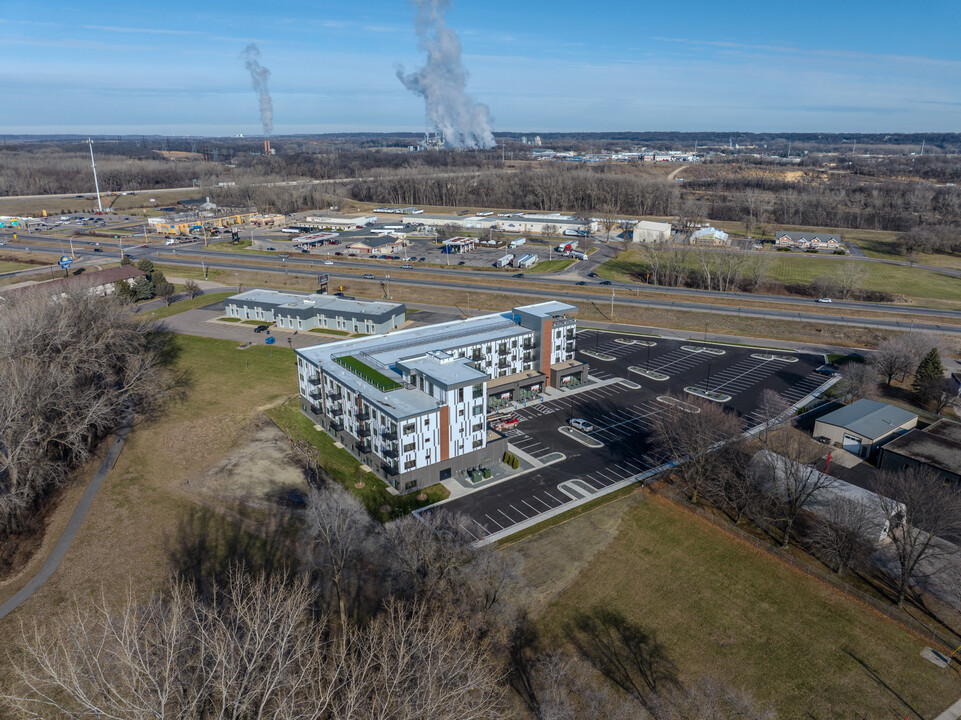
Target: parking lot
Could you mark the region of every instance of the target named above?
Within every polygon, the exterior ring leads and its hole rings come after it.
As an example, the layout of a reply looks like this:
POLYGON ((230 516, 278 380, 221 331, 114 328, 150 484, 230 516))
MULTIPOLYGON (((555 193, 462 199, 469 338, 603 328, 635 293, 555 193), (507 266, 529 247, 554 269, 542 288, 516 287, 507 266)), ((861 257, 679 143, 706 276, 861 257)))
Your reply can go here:
POLYGON ((528 455, 538 463, 553 460, 559 452, 565 459, 444 503, 439 507, 465 515, 466 529, 479 540, 489 536, 499 537, 576 504, 607 489, 646 474, 656 475, 668 458, 651 445, 650 436, 654 417, 670 409, 663 399, 670 394, 684 399, 686 387, 722 392, 732 398, 724 404, 741 417, 745 431, 761 422, 757 406, 762 390, 773 389, 792 405, 818 391, 830 379, 815 372, 823 361, 823 356, 766 352, 757 349, 607 333, 589 330, 578 333, 578 358, 589 362, 596 382, 558 398, 530 404, 513 413, 521 422, 507 433, 512 450, 528 455), (604 444, 600 448, 591 448, 569 435, 558 431, 573 418, 582 418, 594 426, 588 437, 604 444), (657 382, 636 373, 639 368, 669 376, 657 382), (656 344, 647 346, 636 343, 648 341, 656 344))

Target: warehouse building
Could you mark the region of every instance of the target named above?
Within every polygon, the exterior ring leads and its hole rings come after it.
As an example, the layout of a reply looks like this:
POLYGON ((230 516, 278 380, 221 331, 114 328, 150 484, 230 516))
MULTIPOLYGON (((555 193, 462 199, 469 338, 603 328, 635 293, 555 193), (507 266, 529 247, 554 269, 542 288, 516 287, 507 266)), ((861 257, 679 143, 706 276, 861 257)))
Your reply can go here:
POLYGON ((302 411, 396 489, 405 493, 497 462, 506 450, 507 438, 486 428, 489 396, 513 398, 513 393, 542 391, 547 383, 560 387, 575 378, 585 382, 589 366, 574 360, 576 323, 573 317, 576 307, 561 302, 545 302, 498 313, 403 330, 386 335, 340 341, 296 350, 302 411))
POLYGON ((672 227, 670 223, 647 221, 638 221, 631 229, 633 242, 654 243, 665 243, 670 240, 672 227))
POLYGON ((917 415, 901 408, 869 399, 861 399, 823 416, 815 421, 814 436, 827 438, 831 443, 864 458, 871 458, 882 444, 914 428, 917 423, 917 415))
POLYGON ((269 290, 257 289, 232 296, 225 301, 225 310, 228 317, 257 320, 267 323, 275 322, 279 328, 291 330, 306 331, 316 328, 371 334, 388 332, 401 326, 406 322, 406 306, 401 303, 359 300, 319 294, 306 295, 269 290))
POLYGON ((597 222, 560 214, 535 215, 518 212, 487 216, 476 215, 470 216, 426 214, 405 216, 405 222, 432 228, 450 226, 456 226, 472 230, 505 232, 523 234, 544 235, 547 228, 553 227, 558 234, 593 233, 599 228, 597 222))

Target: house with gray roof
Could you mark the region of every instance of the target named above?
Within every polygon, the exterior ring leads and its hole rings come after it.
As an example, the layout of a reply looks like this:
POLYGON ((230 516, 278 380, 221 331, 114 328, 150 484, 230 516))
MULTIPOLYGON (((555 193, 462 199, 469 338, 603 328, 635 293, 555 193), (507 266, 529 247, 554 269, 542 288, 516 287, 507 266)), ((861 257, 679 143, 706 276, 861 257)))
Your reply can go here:
POLYGON ((815 421, 814 436, 827 438, 831 443, 864 458, 871 458, 881 445, 916 427, 918 416, 911 412, 889 404, 867 399, 861 399, 823 416, 815 421))
POLYGON ((893 440, 881 448, 878 466, 884 470, 896 471, 920 466, 928 468, 947 481, 961 484, 961 423, 946 419, 942 419, 923 429, 916 428, 893 440))

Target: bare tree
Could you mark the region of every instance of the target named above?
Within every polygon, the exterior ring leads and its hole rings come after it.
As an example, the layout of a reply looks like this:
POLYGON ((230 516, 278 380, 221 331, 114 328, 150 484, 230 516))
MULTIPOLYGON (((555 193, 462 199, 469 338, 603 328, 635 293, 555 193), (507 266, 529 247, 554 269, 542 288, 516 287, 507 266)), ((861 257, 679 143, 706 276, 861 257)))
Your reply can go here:
POLYGON ((658 720, 776 720, 776 714, 772 708, 764 706, 745 690, 731 687, 713 678, 703 677, 691 686, 660 695, 652 716, 658 720))
POLYGON ((836 483, 833 478, 817 471, 807 464, 820 454, 821 446, 813 442, 803 433, 792 428, 786 428, 780 432, 771 436, 767 444, 768 450, 755 456, 754 467, 760 482, 769 489, 777 504, 777 517, 773 518, 780 526, 782 534, 782 548, 789 545, 797 518, 814 497, 828 491, 836 483))
POLYGON ((874 487, 880 508, 885 516, 892 519, 889 531, 890 545, 895 555, 897 574, 896 578, 897 604, 902 606, 912 583, 943 570, 945 560, 957 552, 957 546, 953 544, 961 531, 961 498, 956 489, 946 484, 932 471, 923 466, 893 472, 878 472, 874 487))
POLYGON ((134 320, 128 307, 118 298, 98 296, 81 289, 65 298, 54 298, 39 292, 27 292, 0 306, 0 396, 0 521, 9 531, 38 497, 65 480, 71 468, 83 463, 103 436, 117 428, 134 409, 145 413, 156 407, 171 387, 171 381, 163 367, 163 349, 167 339, 144 319, 134 320))
POLYGON ((190 299, 194 298, 201 294, 201 289, 199 285, 195 280, 191 279, 187 279, 184 283, 184 288, 185 292, 190 299))
POLYGON ((878 387, 876 371, 873 365, 862 362, 850 362, 844 366, 843 377, 838 386, 842 393, 852 401, 864 398, 874 397, 877 393, 878 387))
POLYGON ((0 699, 25 718, 112 718, 120 720, 155 718, 209 718, 213 720, 422 720, 497 720, 503 716, 504 673, 490 646, 467 621, 428 604, 387 602, 384 612, 364 627, 348 626, 344 643, 332 641, 327 617, 313 615, 314 592, 303 579, 251 577, 235 569, 227 585, 205 600, 182 582, 144 604, 130 597, 117 609, 102 600, 95 607, 76 605, 47 630, 38 624, 24 636, 24 649, 14 669, 15 677, 0 699))
POLYGON ((872 531, 878 527, 878 515, 875 509, 862 502, 842 496, 835 496, 815 522, 808 539, 812 552, 839 575, 852 567, 859 567, 865 563, 873 544, 871 536, 872 531))
POLYGON ((856 261, 843 262, 837 277, 838 286, 842 299, 847 299, 861 289, 864 280, 867 274, 865 265, 856 261))
POLYGON ((757 515, 764 505, 764 494, 754 475, 754 470, 746 460, 750 457, 744 447, 734 445, 722 450, 713 474, 709 476, 703 491, 710 501, 729 516, 736 526, 740 524, 742 518, 757 515))
POLYGON ((314 565, 328 576, 335 590, 341 629, 347 628, 346 586, 348 573, 364 551, 364 547, 374 533, 374 525, 370 516, 357 500, 338 485, 328 484, 321 489, 312 489, 309 496, 305 517, 305 536, 309 544, 311 559, 314 565))
POLYGON ((904 376, 915 368, 917 364, 914 359, 914 355, 906 340, 905 336, 895 336, 887 338, 880 343, 876 351, 871 357, 870 361, 880 377, 885 378, 887 385, 891 385, 895 377, 904 376))
POLYGON ((677 472, 681 483, 688 493, 692 502, 697 502, 700 494, 715 471, 717 460, 714 451, 740 435, 740 422, 735 414, 727 412, 722 405, 700 398, 690 396, 669 406, 668 410, 653 416, 653 436, 656 446, 672 460, 678 463, 677 472))
POLYGON ((759 400, 757 412, 763 427, 762 435, 764 442, 768 439, 770 430, 784 420, 789 409, 790 405, 778 392, 769 388, 765 388, 761 393, 759 400))

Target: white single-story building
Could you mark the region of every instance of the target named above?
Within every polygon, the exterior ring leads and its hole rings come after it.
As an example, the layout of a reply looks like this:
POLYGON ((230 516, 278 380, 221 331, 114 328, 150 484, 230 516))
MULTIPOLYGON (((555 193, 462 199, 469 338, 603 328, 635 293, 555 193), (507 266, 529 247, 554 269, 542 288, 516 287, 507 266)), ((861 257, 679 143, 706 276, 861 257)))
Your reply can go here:
POLYGON ((672 227, 670 223, 649 221, 638 221, 631 230, 633 242, 656 243, 668 242, 670 240, 672 227))
POLYGON ((799 488, 814 487, 819 488, 811 493, 803 509, 821 518, 833 520, 836 516, 831 513, 832 506, 840 502, 854 502, 866 508, 869 525, 864 538, 874 543, 882 542, 888 535, 892 523, 901 523, 905 515, 904 505, 888 500, 882 501, 876 493, 825 474, 811 467, 803 465, 768 450, 758 452, 752 459, 750 467, 758 483, 770 494, 786 496, 792 489, 789 483, 796 482, 799 488))

